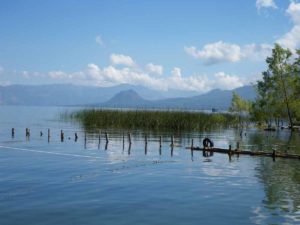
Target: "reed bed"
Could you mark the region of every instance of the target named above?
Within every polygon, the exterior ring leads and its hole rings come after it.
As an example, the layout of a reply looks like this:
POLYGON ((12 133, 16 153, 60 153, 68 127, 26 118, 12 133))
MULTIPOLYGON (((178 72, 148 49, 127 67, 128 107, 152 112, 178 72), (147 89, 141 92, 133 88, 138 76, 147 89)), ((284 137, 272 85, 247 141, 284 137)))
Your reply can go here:
POLYGON ((207 130, 215 128, 223 128, 238 125, 238 121, 235 115, 224 113, 212 113, 210 114, 202 112, 171 111, 139 111, 141 110, 133 111, 110 110, 96 109, 87 109, 72 113, 73 114, 69 115, 71 119, 81 122, 86 129, 114 128, 129 129, 158 130, 171 130, 178 131, 185 130, 194 131, 207 130))

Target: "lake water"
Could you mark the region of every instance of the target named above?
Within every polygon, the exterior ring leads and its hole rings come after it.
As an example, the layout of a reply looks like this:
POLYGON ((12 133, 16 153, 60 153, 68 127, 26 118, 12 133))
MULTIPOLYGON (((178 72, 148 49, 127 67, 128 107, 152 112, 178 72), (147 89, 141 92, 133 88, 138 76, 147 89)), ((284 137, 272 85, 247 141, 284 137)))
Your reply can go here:
POLYGON ((110 142, 105 147, 104 130, 101 134, 100 146, 98 132, 88 134, 84 142, 84 130, 79 124, 63 122, 58 118, 61 112, 77 110, 75 108, 0 106, 0 224, 39 224, 103 224, 107 225, 116 224, 211 224, 300 224, 300 160, 278 159, 274 162, 271 158, 245 156, 233 157, 230 161, 227 155, 219 154, 206 158, 199 152, 194 151, 193 157, 186 147, 191 145, 191 138, 194 138, 194 145, 200 145, 200 141, 206 136, 211 138, 217 147, 227 148, 230 143, 234 147, 239 140, 243 149, 273 149, 284 150, 300 154, 300 133, 295 133, 291 136, 289 131, 271 132, 257 131, 253 129, 246 130, 241 140, 238 130, 221 130, 204 133, 186 133, 174 134, 176 145, 172 151, 170 147, 170 133, 148 133, 148 145, 145 149, 144 136, 143 131, 132 131, 132 144, 130 148, 126 134, 124 146, 122 134, 128 130, 107 130, 110 142), (32 131, 28 141, 25 137, 26 126, 32 131), (158 140, 161 134, 164 138, 160 152, 158 140), (65 136, 64 143, 60 140, 60 129, 64 131, 65 136), (15 127, 15 138, 11 137, 11 127, 15 127), (48 143, 47 132, 48 127, 52 132, 48 143), (75 143, 74 132, 78 133, 79 139, 75 143), (40 138, 40 130, 44 135, 40 138))

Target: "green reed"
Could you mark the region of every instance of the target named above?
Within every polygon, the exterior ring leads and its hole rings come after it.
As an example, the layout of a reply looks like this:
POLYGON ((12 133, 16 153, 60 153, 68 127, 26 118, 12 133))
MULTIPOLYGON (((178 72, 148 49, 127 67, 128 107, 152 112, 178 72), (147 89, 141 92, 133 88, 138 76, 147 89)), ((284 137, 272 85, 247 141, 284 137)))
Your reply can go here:
POLYGON ((177 131, 184 130, 194 131, 201 130, 207 130, 215 128, 223 128, 238 125, 238 121, 235 115, 224 113, 212 113, 210 114, 202 112, 172 111, 142 111, 138 110, 134 111, 108 110, 96 109, 86 109, 70 114, 69 118, 81 122, 86 129, 111 128, 141 129, 150 130, 173 130, 177 131))

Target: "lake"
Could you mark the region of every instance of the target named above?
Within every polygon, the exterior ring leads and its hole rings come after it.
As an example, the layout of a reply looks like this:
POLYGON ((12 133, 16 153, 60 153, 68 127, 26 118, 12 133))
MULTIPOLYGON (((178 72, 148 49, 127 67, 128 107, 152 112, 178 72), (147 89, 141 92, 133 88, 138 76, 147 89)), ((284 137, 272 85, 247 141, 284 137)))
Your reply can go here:
POLYGON ((210 137, 217 147, 228 148, 230 143, 234 148, 239 140, 243 149, 285 150, 292 153, 300 153, 300 133, 295 133, 291 136, 289 131, 268 132, 251 129, 245 130, 241 139, 239 131, 233 129, 209 131, 201 133, 192 132, 175 133, 175 147, 171 150, 170 143, 172 132, 148 132, 148 146, 145 148, 144 131, 132 130, 132 146, 128 144, 127 130, 101 130, 99 143, 99 131, 87 133, 85 142, 85 132, 79 123, 64 122, 59 118, 60 113, 71 112, 78 108, 45 107, 0 106, 0 224, 28 224, 32 225, 53 224, 140 224, 227 224, 300 224, 300 160, 277 159, 247 156, 232 157, 230 161, 227 155, 215 153, 212 157, 203 157, 202 152, 193 152, 185 148, 191 145, 191 139, 194 139, 194 145, 200 146, 204 137, 210 137), (109 134, 109 142, 106 147, 104 131, 109 134), (25 128, 30 128, 30 138, 25 137, 25 128), (159 149, 158 136, 162 136, 162 148, 159 149), (60 140, 60 130, 64 131, 64 142, 60 140), (15 135, 13 139, 10 130, 15 127, 15 135), (77 143, 73 138, 76 131, 78 135, 77 143), (50 128, 51 136, 48 142, 47 133, 50 128), (123 146, 123 133, 126 134, 123 146))

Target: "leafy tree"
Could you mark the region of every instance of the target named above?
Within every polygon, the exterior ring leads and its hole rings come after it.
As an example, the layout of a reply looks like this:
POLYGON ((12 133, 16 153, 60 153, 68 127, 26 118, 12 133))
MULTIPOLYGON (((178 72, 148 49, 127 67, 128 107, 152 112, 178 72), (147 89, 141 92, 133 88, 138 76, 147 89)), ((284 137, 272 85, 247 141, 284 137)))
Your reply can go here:
POLYGON ((242 99, 241 96, 240 96, 235 92, 233 92, 233 94, 230 108, 229 109, 230 112, 236 112, 238 113, 249 112, 250 106, 250 105, 249 101, 242 99))
POLYGON ((276 44, 272 51, 272 55, 266 59, 268 69, 262 73, 263 77, 262 81, 257 81, 257 99, 253 104, 252 117, 259 121, 264 120, 269 126, 272 120, 282 118, 287 119, 292 127, 296 118, 300 116, 299 108, 300 106, 300 74, 299 76, 300 68, 300 53, 299 49, 296 54, 299 56, 295 58, 290 50, 282 48, 280 45, 276 44))
POLYGON ((243 99, 235 92, 233 92, 233 94, 230 108, 229 109, 230 112, 237 113, 239 122, 239 124, 242 124, 242 116, 250 111, 251 103, 248 101, 243 99))

